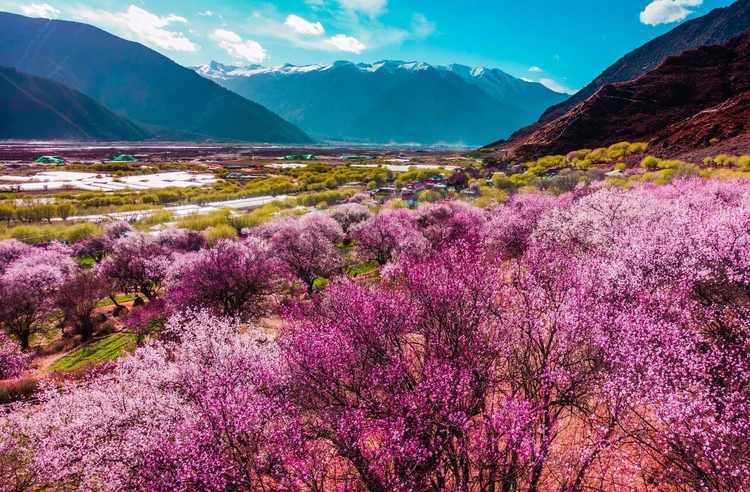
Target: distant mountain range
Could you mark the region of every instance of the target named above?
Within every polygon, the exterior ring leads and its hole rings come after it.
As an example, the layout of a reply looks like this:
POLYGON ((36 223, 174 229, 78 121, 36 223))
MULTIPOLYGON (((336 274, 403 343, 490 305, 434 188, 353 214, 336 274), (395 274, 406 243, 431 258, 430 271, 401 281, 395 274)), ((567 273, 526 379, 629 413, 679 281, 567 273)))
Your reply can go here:
POLYGON ((92 26, 73 22, 32 18, 0 12, 0 66, 12 67, 32 75, 51 79, 89 96, 115 113, 127 118, 162 139, 212 139, 283 143, 302 143, 312 141, 307 134, 262 106, 250 101, 175 63, 166 57, 140 44, 124 40, 92 26))
POLYGON ((11 68, 0 67, 0 139, 76 139, 99 140, 139 140, 150 138, 150 134, 126 119, 115 114, 86 95, 53 81, 21 73, 11 68))
POLYGON ((715 10, 705 16, 685 23, 627 55, 607 70, 586 88, 561 105, 550 108, 537 123, 515 133, 509 140, 489 145, 501 159, 524 160, 547 154, 562 153, 577 149, 606 145, 623 140, 650 140, 653 148, 667 155, 686 154, 713 145, 718 141, 743 140, 750 120, 747 75, 750 71, 750 47, 747 34, 730 41, 733 35, 750 30, 750 0, 740 0, 729 7, 715 10))
POLYGON ((223 65, 216 62, 195 68, 196 72, 249 99, 257 101, 303 129, 316 138, 335 140, 349 140, 380 143, 461 143, 478 145, 511 132, 536 120, 544 109, 565 99, 566 95, 551 91, 541 84, 517 79, 497 69, 473 68, 460 65, 436 66, 418 62, 384 61, 372 64, 359 64, 342 61, 331 64, 297 66, 265 67, 256 65, 244 67, 223 65))

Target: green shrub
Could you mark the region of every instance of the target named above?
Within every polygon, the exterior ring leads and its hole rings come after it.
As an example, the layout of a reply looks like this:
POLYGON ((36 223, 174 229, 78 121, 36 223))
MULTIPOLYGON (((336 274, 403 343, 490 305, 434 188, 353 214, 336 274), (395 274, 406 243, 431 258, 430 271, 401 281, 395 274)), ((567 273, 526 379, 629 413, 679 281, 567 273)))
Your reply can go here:
POLYGON ((145 226, 151 226, 170 222, 174 220, 174 214, 168 210, 159 210, 154 212, 150 215, 139 221, 139 224, 145 226))
POLYGON ((401 199, 391 199, 384 204, 383 207, 387 209, 404 209, 409 207, 406 201, 405 201, 401 199))
POLYGON ((737 157, 732 155, 726 154, 719 154, 714 159, 714 164, 724 167, 735 166, 737 163, 737 157))
POLYGON ((479 187, 480 196, 473 201, 475 205, 481 208, 485 208, 504 203, 508 201, 511 196, 504 190, 487 186, 479 186, 479 187))
POLYGON ((659 168, 660 160, 653 156, 645 156, 641 161, 640 166, 648 170, 655 170, 659 168))
POLYGON ((69 227, 63 232, 63 239, 72 244, 96 235, 101 232, 101 227, 91 223, 79 223, 81 224, 76 224, 69 227))
POLYGON ((649 144, 645 142, 636 142, 630 144, 628 148, 628 154, 639 154, 644 153, 648 150, 649 144))
POLYGON ((0 221, 4 221, 9 223, 16 218, 16 209, 13 205, 7 204, 0 204, 0 221))
POLYGON ((608 162, 612 159, 609 156, 609 152, 607 148, 597 148, 588 154, 587 159, 588 159, 595 163, 603 163, 608 162))
POLYGON ((6 233, 6 237, 14 239, 30 244, 35 244, 51 240, 55 237, 48 232, 43 226, 29 225, 19 225, 9 229, 6 233))
POLYGON ((418 201, 423 202, 437 202, 443 199, 443 195, 437 191, 431 190, 427 190, 420 192, 417 196, 418 201))
POLYGON ((609 146, 607 149, 607 156, 610 160, 614 160, 619 159, 627 155, 631 142, 621 142, 609 146))
POLYGON ((590 159, 581 159, 583 160, 579 160, 575 161, 574 166, 577 169, 582 170, 586 170, 590 168, 593 164, 593 161, 590 159))
POLYGON ((202 231, 209 228, 221 225, 229 225, 230 221, 230 210, 217 210, 217 211, 206 214, 188 216, 180 219, 177 223, 177 227, 180 228, 202 231))
POLYGON ((238 236, 236 228, 228 224, 222 224, 214 226, 207 228, 204 234, 205 234, 207 242, 212 245, 219 241, 221 239, 234 239, 238 236))

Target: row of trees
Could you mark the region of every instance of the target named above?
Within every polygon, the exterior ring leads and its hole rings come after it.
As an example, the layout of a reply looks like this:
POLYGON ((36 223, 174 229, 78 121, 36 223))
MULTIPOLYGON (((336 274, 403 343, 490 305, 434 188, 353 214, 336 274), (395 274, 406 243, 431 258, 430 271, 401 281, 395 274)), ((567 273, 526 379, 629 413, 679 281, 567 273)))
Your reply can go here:
POLYGON ((659 188, 579 190, 559 197, 536 194, 517 195, 503 207, 487 212, 457 203, 430 204, 415 211, 390 209, 373 216, 357 205, 280 221, 251 230, 249 238, 187 252, 131 232, 113 242, 96 269, 119 281, 118 289, 139 291, 170 318, 160 338, 96 379, 44 395, 41 405, 19 409, 6 419, 0 451, 12 449, 14 483, 110 490, 475 490, 479 491, 619 489, 742 490, 750 480, 750 318, 750 183, 690 180, 659 188), (349 242, 359 258, 382 264, 380 280, 359 283, 341 276, 317 294, 314 279, 341 271, 343 259, 336 245, 349 242), (279 308, 286 323, 274 337, 252 328, 252 320, 266 312, 279 293, 290 293, 290 280, 304 286, 305 296, 288 296, 279 308), (171 251, 166 262, 155 248, 171 251))
POLYGON ((21 222, 50 222, 56 218, 61 218, 64 220, 76 213, 77 209, 72 203, 64 202, 59 203, 36 203, 16 205, 17 204, 0 203, 0 220, 9 224, 16 221, 21 222))

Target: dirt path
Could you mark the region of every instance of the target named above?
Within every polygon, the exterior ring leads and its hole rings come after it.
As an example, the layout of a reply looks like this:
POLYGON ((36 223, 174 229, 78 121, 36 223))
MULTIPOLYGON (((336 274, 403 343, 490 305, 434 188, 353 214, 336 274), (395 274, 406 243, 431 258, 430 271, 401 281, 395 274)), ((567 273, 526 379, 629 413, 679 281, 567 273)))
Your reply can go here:
POLYGON ((37 357, 33 359, 31 367, 27 372, 26 376, 31 377, 41 378, 48 375, 52 372, 50 368, 54 363, 68 354, 77 349, 77 347, 69 350, 37 357))

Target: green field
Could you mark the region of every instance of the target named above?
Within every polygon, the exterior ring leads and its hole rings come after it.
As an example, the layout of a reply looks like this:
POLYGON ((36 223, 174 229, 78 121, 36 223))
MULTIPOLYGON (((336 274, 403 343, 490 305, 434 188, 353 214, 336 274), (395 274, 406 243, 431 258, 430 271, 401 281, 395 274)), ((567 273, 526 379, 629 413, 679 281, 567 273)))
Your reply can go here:
POLYGON ((135 349, 137 337, 134 333, 114 333, 98 340, 95 340, 79 348, 58 360, 49 367, 54 371, 70 371, 117 359, 126 353, 135 349))

